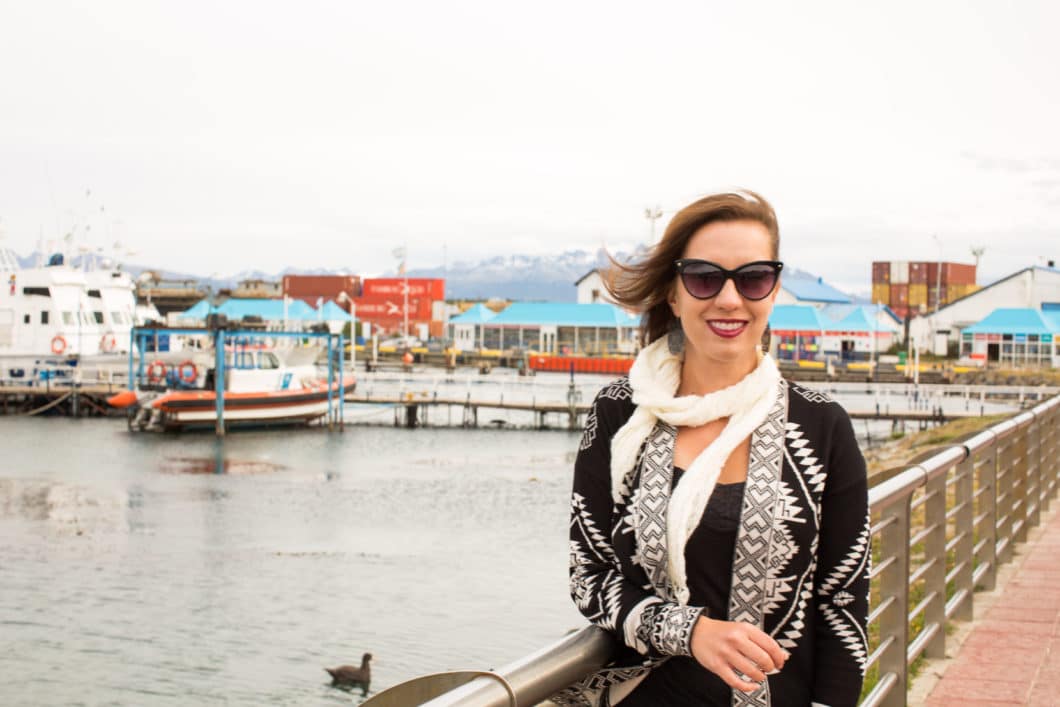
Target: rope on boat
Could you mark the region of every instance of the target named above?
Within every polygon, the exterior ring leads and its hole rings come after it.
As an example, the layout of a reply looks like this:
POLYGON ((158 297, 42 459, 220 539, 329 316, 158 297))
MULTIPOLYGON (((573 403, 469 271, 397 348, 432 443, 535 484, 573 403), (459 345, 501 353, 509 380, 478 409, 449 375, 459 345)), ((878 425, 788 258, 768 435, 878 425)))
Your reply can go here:
POLYGON ((73 390, 67 392, 58 398, 48 403, 41 407, 23 414, 25 416, 34 416, 50 409, 56 406, 68 398, 73 394, 73 390))

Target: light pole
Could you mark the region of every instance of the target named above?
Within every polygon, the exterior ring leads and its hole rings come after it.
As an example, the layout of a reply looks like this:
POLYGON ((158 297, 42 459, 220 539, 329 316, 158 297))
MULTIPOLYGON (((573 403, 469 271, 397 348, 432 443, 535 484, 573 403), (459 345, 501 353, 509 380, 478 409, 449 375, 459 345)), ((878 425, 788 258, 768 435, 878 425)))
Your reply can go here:
POLYGON ((403 313, 403 330, 402 334, 404 346, 409 349, 408 332, 408 280, 406 264, 407 246, 404 245, 393 250, 393 256, 399 260, 398 273, 404 278, 403 285, 403 296, 404 300, 403 313))
POLYGON ((937 234, 932 234, 932 238, 936 243, 939 250, 938 265, 936 283, 936 298, 934 311, 937 312, 941 305, 941 284, 943 264, 942 244, 937 234))
POLYGON ((654 245, 655 239, 655 224, 658 219, 662 217, 663 211, 660 205, 655 205, 657 206, 645 208, 644 213, 645 217, 650 221, 651 227, 650 234, 651 232, 651 238, 650 243, 654 245))

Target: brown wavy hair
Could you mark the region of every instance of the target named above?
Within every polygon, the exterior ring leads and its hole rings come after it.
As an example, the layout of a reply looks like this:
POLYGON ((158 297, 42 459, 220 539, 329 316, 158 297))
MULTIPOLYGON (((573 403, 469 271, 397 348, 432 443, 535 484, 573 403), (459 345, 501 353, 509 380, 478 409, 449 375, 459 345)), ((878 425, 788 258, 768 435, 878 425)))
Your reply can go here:
POLYGON ((646 346, 666 334, 676 320, 668 303, 673 288, 676 284, 674 261, 681 257, 689 240, 702 227, 712 222, 750 220, 762 224, 769 233, 772 259, 779 259, 779 227, 773 207, 760 195, 749 189, 712 195, 702 198, 683 208, 674 215, 660 241, 652 247, 644 258, 634 263, 623 264, 610 257, 612 265, 604 279, 606 288, 615 302, 642 314, 640 337, 642 346, 646 346))

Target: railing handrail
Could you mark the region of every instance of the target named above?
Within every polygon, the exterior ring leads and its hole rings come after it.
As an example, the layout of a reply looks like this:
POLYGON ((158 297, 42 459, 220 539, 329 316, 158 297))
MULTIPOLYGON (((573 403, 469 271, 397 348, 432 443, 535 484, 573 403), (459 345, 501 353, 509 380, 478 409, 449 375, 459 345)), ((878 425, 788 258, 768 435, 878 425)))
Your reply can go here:
MULTIPOLYGON (((495 671, 507 680, 514 690, 520 706, 534 705, 585 675, 604 666, 618 643, 609 633, 594 626, 589 626, 551 645, 495 671)), ((884 511, 897 502, 905 500, 905 519, 908 524, 908 502, 916 490, 930 482, 945 482, 944 475, 958 465, 986 451, 997 452, 1001 442, 1060 409, 1060 394, 989 428, 962 442, 948 446, 927 459, 872 487, 869 492, 870 511, 876 513, 884 511)), ((480 678, 423 704, 433 707, 508 707, 511 703, 508 693, 494 680, 480 678)), ((905 705, 906 673, 881 672, 876 688, 866 698, 862 705, 905 705)), ((1056 481, 1059 465, 1053 460, 1049 487, 1044 478, 1039 477, 1041 504, 1060 486, 1056 481)), ((906 658, 908 646, 901 646, 902 658, 906 658)), ((1053 440, 1060 438, 1060 430, 1053 430, 1053 440)), ((908 583, 905 600, 901 605, 908 606, 908 583)), ((920 644, 926 644, 934 636, 928 636, 920 644)), ((971 601, 971 591, 962 600, 971 601)), ((1040 430, 1037 450, 1041 453, 1040 430)), ((934 631, 944 637, 944 631, 934 631)))

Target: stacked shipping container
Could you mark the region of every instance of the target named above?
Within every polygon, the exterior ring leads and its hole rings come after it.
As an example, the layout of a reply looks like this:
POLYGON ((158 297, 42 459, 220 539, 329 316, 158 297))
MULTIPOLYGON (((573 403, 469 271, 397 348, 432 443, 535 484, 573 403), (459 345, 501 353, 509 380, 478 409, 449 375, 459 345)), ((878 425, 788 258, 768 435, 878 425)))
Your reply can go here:
POLYGON ((902 318, 932 310, 972 293, 978 289, 976 283, 976 265, 944 262, 877 261, 872 263, 872 302, 886 304, 902 318))
POLYGON ((283 279, 283 295, 302 300, 315 307, 320 299, 334 301, 346 310, 346 303, 338 300, 340 293, 345 292, 355 303, 357 321, 371 323, 372 329, 385 334, 400 333, 405 322, 405 305, 404 286, 408 283, 408 312, 409 334, 423 338, 428 336, 439 337, 444 334, 445 296, 445 279, 409 278, 374 278, 362 280, 356 276, 285 275, 283 279))

